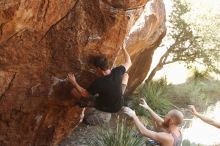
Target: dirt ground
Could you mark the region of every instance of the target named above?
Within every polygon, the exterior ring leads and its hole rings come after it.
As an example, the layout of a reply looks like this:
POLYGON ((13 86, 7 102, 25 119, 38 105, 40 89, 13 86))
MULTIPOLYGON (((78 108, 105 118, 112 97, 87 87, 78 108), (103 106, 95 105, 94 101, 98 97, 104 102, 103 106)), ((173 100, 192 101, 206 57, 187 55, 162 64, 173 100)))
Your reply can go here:
MULTIPOLYGON (((107 126, 113 129, 116 128, 116 122, 119 115, 119 114, 112 114, 112 116, 110 122, 105 124, 93 126, 94 125, 88 125, 84 122, 83 122, 74 130, 72 134, 69 135, 66 139, 61 142, 58 146, 90 146, 87 143, 87 141, 97 135, 99 129, 103 128, 103 127, 107 126)), ((124 116, 120 114, 120 118, 124 116)))
POLYGON ((58 146, 88 146, 86 139, 87 141, 88 139, 93 137, 97 133, 97 129, 101 128, 99 127, 101 126, 96 126, 86 125, 85 123, 81 123, 74 131, 74 132, 59 144, 58 146))

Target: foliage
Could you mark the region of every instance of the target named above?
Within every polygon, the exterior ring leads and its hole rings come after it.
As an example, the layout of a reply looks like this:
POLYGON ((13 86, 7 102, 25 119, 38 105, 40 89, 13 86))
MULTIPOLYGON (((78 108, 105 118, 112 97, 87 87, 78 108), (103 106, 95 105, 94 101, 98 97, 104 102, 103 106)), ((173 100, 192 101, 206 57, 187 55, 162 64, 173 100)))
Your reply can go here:
POLYGON ((192 26, 187 20, 184 16, 191 11, 189 5, 181 0, 173 0, 173 10, 168 20, 169 22, 168 28, 167 39, 163 46, 165 46, 166 52, 163 54, 155 68, 150 72, 146 81, 147 82, 153 79, 157 71, 161 70, 165 65, 170 64, 176 62, 183 62, 186 66, 190 68, 196 65, 201 64, 206 67, 208 71, 213 71, 220 74, 217 62, 219 61, 219 49, 220 47, 219 42, 214 41, 207 41, 211 37, 202 33, 195 32, 196 25, 192 26), (214 42, 217 45, 213 45, 214 42))
POLYGON ((122 120, 117 122, 117 127, 115 130, 110 128, 101 129, 98 135, 96 135, 92 140, 91 138, 88 142, 90 146, 143 146, 145 142, 145 139, 142 137, 135 137, 131 131, 130 130, 128 125, 127 127, 126 120, 122 119, 122 120))
MULTIPOLYGON (((220 73, 219 70, 219 66, 218 64, 220 61, 219 57, 220 53, 220 41, 219 43, 220 35, 219 36, 220 30, 219 31, 220 22, 220 12, 217 5, 220 4, 219 1, 215 7, 213 4, 216 4, 216 2, 211 3, 208 1, 204 1, 199 4, 191 4, 191 8, 192 10, 186 14, 186 18, 189 23, 190 23, 191 27, 194 31, 195 34, 200 36, 203 42, 202 46, 203 50, 204 48, 203 55, 206 56, 199 61, 202 62, 208 66, 209 71, 214 71, 212 72, 220 73), (201 13, 192 14, 199 9, 201 13), (203 4, 207 3, 211 4, 212 6, 205 5, 203 4)), ((189 3, 193 2, 190 0, 184 0, 189 2, 189 3)))
POLYGON ((159 114, 163 115, 167 113, 171 108, 171 104, 170 102, 164 95, 166 91, 167 85, 166 79, 161 79, 157 81, 153 81, 146 83, 145 83, 142 85, 137 89, 137 93, 133 99, 129 103, 132 108, 135 109, 136 113, 141 116, 149 116, 147 111, 141 107, 139 106, 140 100, 140 98, 144 98, 150 107, 156 111, 159 114))
POLYGON ((193 76, 191 78, 195 81, 202 80, 210 78, 208 74, 208 73, 207 69, 206 71, 200 71, 196 68, 194 68, 193 71, 193 76))
POLYGON ((193 104, 197 107, 201 109, 205 108, 206 107, 210 104, 212 104, 218 100, 219 100, 220 91, 219 89, 220 85, 220 81, 208 80, 207 79, 203 80, 201 79, 196 81, 196 85, 195 82, 195 80, 191 79, 190 80, 183 84, 177 85, 172 85, 168 87, 167 86, 167 91, 165 95, 168 98, 176 105, 180 107, 184 107, 183 106, 187 107, 187 105, 193 104))
POLYGON ((170 16, 169 20, 170 25, 169 27, 170 31, 168 33, 168 38, 171 42, 172 41, 171 45, 168 45, 168 52, 169 54, 166 60, 164 60, 164 65, 169 64, 178 61, 183 61, 188 63, 191 62, 195 61, 197 58, 202 57, 203 48, 201 47, 202 41, 201 37, 199 35, 195 35, 189 23, 185 20, 184 15, 190 11, 189 5, 180 0, 173 0, 173 10, 171 15, 170 16))

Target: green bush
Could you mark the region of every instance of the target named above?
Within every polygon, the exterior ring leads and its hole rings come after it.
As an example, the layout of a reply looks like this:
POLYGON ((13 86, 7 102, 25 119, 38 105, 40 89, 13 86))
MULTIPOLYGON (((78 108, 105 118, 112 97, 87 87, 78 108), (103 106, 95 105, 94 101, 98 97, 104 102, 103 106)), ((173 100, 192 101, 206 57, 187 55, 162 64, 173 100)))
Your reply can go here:
POLYGON ((202 80, 206 80, 210 78, 211 79, 210 75, 209 77, 209 72, 207 70, 203 71, 198 70, 198 68, 195 68, 192 70, 193 74, 188 80, 192 80, 196 82, 195 83, 198 81, 202 80))
POLYGON ((145 139, 142 137, 135 137, 129 128, 126 123, 126 120, 122 119, 121 121, 118 120, 116 129, 108 128, 104 128, 99 131, 98 135, 97 135, 93 138, 88 141, 88 144, 91 146, 143 146, 145 142, 145 139))
POLYGON ((170 99, 171 102, 180 107, 187 107, 187 105, 192 104, 194 104, 198 109, 202 109, 208 106, 209 105, 214 103, 219 100, 220 90, 219 91, 220 83, 219 81, 211 80, 197 80, 196 84, 195 85, 195 80, 189 80, 189 81, 183 84, 177 85, 173 85, 168 87, 166 91, 166 97, 170 99))

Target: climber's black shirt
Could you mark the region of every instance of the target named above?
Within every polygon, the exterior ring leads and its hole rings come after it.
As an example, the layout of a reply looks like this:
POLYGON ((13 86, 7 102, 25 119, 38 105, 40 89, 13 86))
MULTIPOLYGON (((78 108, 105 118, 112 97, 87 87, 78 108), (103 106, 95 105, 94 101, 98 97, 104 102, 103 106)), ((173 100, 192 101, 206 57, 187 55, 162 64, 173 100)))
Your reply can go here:
POLYGON ((111 113, 117 112, 120 110, 123 105, 122 88, 122 77, 126 70, 124 66, 121 65, 113 69, 112 70, 110 74, 96 79, 88 88, 88 92, 92 95, 94 95, 98 94, 99 95, 95 97, 95 108, 97 108, 99 110, 106 112, 113 112, 111 113))

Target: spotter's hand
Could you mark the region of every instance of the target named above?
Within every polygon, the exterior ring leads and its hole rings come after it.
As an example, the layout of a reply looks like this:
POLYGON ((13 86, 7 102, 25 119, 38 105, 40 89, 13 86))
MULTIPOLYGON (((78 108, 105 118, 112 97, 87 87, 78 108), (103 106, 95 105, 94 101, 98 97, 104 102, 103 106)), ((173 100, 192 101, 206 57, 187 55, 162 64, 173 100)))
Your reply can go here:
POLYGON ((135 111, 128 107, 123 107, 123 112, 129 116, 130 117, 135 117, 136 115, 135 111))
POLYGON ((143 98, 141 98, 141 103, 139 105, 147 109, 151 108, 149 106, 143 98))
POLYGON ((197 112, 194 106, 195 105, 190 105, 188 106, 191 113, 195 115, 197 112))

